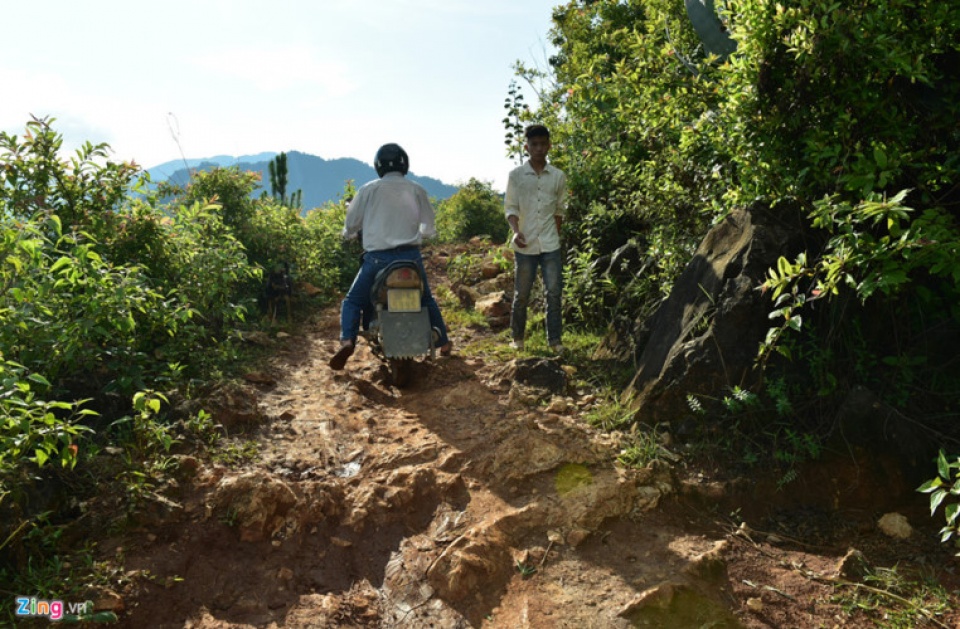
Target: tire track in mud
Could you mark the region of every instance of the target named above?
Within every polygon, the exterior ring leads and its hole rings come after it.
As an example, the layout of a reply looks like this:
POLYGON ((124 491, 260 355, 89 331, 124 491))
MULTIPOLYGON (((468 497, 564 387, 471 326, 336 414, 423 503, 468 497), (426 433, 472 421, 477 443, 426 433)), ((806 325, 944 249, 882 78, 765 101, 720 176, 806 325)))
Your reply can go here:
MULTIPOLYGON (((183 479, 179 509, 154 523, 136 539, 116 542, 130 571, 150 571, 126 596, 130 604, 121 624, 130 627, 629 627, 646 599, 664 598, 664 587, 690 593, 702 601, 720 601, 724 593, 716 574, 718 540, 685 531, 651 510, 675 489, 667 470, 628 471, 613 466, 619 443, 581 422, 575 402, 556 413, 517 403, 483 360, 456 356, 416 365, 412 386, 401 391, 387 386, 385 369, 362 342, 343 372, 331 372, 325 363, 336 347, 336 314, 331 308, 301 337, 287 339, 274 361, 275 378, 260 389, 259 406, 266 420, 251 437, 259 443, 260 459, 240 469, 198 465, 195 476, 183 479), (565 473, 574 483, 557 483, 565 473)), ((711 616, 727 621, 722 609, 711 616)))

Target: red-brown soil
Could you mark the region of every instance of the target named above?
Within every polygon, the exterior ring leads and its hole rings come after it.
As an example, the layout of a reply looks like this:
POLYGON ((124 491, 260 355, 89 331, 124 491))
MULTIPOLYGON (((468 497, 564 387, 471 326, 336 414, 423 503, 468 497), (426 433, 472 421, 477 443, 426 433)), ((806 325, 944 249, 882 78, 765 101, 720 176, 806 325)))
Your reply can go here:
MULTIPOLYGON (((908 540, 889 538, 876 528, 881 511, 805 507, 790 501, 791 492, 747 492, 708 479, 686 462, 633 471, 614 464, 620 447, 617 437, 592 428, 582 419, 592 400, 582 391, 532 404, 498 375, 503 365, 492 357, 460 353, 417 364, 411 388, 399 390, 388 385, 384 367, 362 342, 343 372, 333 372, 325 364, 337 345, 337 312, 330 306, 286 337, 273 340, 276 351, 268 367, 248 378, 247 393, 257 406, 259 421, 230 439, 257 442, 258 457, 237 468, 182 455, 178 486, 167 491, 170 501, 140 528, 99 542, 105 557, 122 557, 127 576, 118 582, 114 602, 123 627, 179 628, 272 627, 475 627, 497 628, 736 627, 874 627, 879 616, 862 611, 846 613, 837 597, 850 598, 856 586, 838 584, 840 561, 851 547, 862 551, 869 565, 937 579, 956 591, 956 562, 935 536, 939 524, 922 511, 924 496, 902 508, 915 528, 908 540), (728 517, 740 501, 739 517, 728 517)), ((960 613, 952 610, 921 626, 958 626, 960 613)), ((451 331, 458 351, 467 344, 467 330, 451 331)), ((469 330, 473 341, 490 331, 469 330)), ((434 287, 447 280, 435 272, 434 287)))

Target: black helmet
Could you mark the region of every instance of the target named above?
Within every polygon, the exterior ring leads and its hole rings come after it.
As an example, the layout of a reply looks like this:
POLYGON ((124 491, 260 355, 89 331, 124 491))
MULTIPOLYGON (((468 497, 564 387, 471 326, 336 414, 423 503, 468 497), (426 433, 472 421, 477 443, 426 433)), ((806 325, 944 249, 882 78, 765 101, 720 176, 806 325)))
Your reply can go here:
POLYGON ((406 176, 409 168, 409 159, 407 153, 397 144, 391 142, 380 147, 376 155, 374 163, 376 171, 379 177, 383 177, 387 172, 397 171, 406 176))

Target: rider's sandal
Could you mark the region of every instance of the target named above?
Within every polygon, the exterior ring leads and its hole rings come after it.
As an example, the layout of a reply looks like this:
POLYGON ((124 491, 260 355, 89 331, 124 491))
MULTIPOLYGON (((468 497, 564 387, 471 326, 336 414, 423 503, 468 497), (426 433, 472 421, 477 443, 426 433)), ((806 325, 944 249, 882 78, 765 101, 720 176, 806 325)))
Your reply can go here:
POLYGON ((441 356, 450 356, 452 352, 452 342, 448 342, 447 344, 441 347, 439 351, 441 356))
POLYGON ((355 345, 354 343, 341 345, 338 351, 329 361, 330 368, 334 370, 342 370, 350 356, 354 353, 355 345))

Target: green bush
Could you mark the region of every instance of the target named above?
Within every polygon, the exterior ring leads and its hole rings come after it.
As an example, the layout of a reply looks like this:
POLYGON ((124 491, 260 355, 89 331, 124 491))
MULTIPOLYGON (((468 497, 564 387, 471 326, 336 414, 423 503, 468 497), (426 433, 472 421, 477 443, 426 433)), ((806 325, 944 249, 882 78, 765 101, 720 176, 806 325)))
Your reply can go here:
POLYGON ((78 440, 91 429, 80 424, 76 420, 94 412, 81 408, 83 402, 67 402, 44 399, 44 395, 38 395, 38 389, 44 393, 50 391, 50 383, 40 374, 31 372, 21 365, 3 359, 0 363, 0 506, 30 474, 28 470, 36 470, 54 462, 65 468, 73 468, 77 462, 78 440))
MULTIPOLYGON (((865 2, 851 5, 823 0, 780 6, 757 0, 719 3, 721 23, 737 48, 720 59, 707 53, 682 4, 660 0, 570 2, 555 8, 550 36, 557 51, 545 69, 517 65, 517 73, 540 94, 540 108, 528 116, 546 124, 554 131, 553 159, 567 172, 571 187, 569 244, 583 271, 631 238, 644 244, 654 266, 645 270, 658 280, 646 289, 650 301, 666 291, 709 225, 734 207, 761 202, 777 208, 782 202, 812 208, 812 201, 832 194, 848 205, 911 188, 910 202, 921 213, 932 206, 955 207, 960 157, 960 84, 954 70, 960 60, 960 5, 924 0, 918 3, 865 2)), ((623 289, 583 275, 570 286, 571 301, 607 303, 592 293, 623 289)))
POLYGON ((41 214, 58 216, 64 231, 83 231, 100 243, 115 232, 122 217, 117 211, 127 200, 140 169, 132 163, 100 162, 107 158, 109 146, 86 142, 69 161, 61 158, 63 139, 51 126, 53 120, 33 118, 27 125, 23 139, 0 131, 0 204, 5 219, 26 220, 41 214))
POLYGON ((88 492, 107 488, 123 498, 128 513, 162 484, 170 464, 169 449, 194 433, 193 444, 210 448, 217 432, 204 412, 179 424, 171 420, 166 393, 190 394, 199 382, 220 375, 239 355, 236 330, 250 325, 247 316, 261 290, 261 270, 277 262, 289 262, 303 278, 333 296, 356 271, 356 256, 341 245, 340 236, 346 204, 342 201, 302 218, 270 198, 251 199, 255 177, 232 168, 201 174, 162 203, 161 196, 172 190, 148 191, 135 165, 106 162, 107 145, 86 145, 70 159, 61 158, 62 139, 45 119, 30 121, 24 138, 0 133, 0 506, 0 575, 14 589, 37 590, 29 578, 60 575, 62 514, 46 510, 47 498, 68 485, 79 500, 88 492), (102 448, 119 447, 122 456, 114 460, 95 456, 102 448))
POLYGON ((466 184, 462 185, 454 195, 438 204, 436 220, 439 239, 444 242, 464 242, 475 236, 487 236, 495 243, 503 243, 509 232, 509 227, 505 217, 502 198, 494 191, 489 183, 473 179, 466 184))
MULTIPOLYGON (((540 95, 538 111, 521 113, 550 127, 554 136, 553 160, 567 172, 571 187, 566 300, 581 319, 606 324, 625 308, 630 325, 641 320, 678 277, 707 228, 736 208, 769 207, 794 224, 808 247, 797 259, 781 258, 764 288, 775 325, 763 346, 767 357, 775 350, 795 361, 771 360, 767 382, 786 377, 797 399, 812 399, 787 420, 794 435, 811 426, 826 433, 835 417, 818 414, 834 407, 853 386, 865 386, 908 416, 944 435, 954 436, 960 377, 952 348, 960 334, 960 192, 960 4, 923 0, 914 2, 813 0, 795 3, 737 0, 718 3, 722 50, 708 40, 702 23, 695 30, 683 4, 661 0, 566 2, 555 9, 550 37, 557 50, 546 69, 517 65, 517 73, 540 95), (605 270, 621 245, 631 240, 641 247, 632 278, 616 279, 605 270)), ((515 133, 521 111, 510 94, 506 132, 515 133)))
POLYGON ((161 193, 173 198, 172 205, 190 205, 197 203, 204 205, 218 205, 222 223, 238 235, 244 230, 257 210, 257 201, 252 195, 261 182, 259 173, 248 171, 240 171, 238 166, 217 168, 207 171, 196 171, 192 173, 190 181, 184 186, 171 185, 166 183, 160 186, 161 193))
POLYGON ((114 266, 98 253, 96 243, 76 234, 61 235, 58 217, 51 215, 30 221, 2 222, 3 259, 0 263, 0 351, 5 357, 47 377, 59 386, 81 377, 100 388, 131 392, 141 385, 154 360, 149 355, 151 338, 173 335, 179 322, 189 315, 185 307, 169 300, 152 288, 141 267, 114 266))
MULTIPOLYGON (((303 252, 301 266, 304 278, 311 282, 329 296, 346 291, 352 282, 360 266, 360 245, 344 242, 341 237, 346 214, 347 202, 342 201, 312 210, 306 216, 304 238, 300 245, 303 252)), ((350 185, 346 190, 350 193, 350 185)))
POLYGON ((244 247, 222 221, 218 206, 195 203, 191 206, 181 206, 173 211, 173 226, 169 240, 169 255, 175 274, 177 295, 209 325, 218 331, 225 325, 235 324, 243 320, 249 306, 243 303, 240 289, 248 280, 259 277, 257 269, 249 264, 244 247))
POLYGON ((566 303, 584 305, 574 315, 599 327, 613 319, 616 309, 646 309, 667 291, 719 209, 718 202, 728 184, 728 147, 713 123, 718 102, 716 70, 695 53, 699 44, 680 3, 657 0, 632 0, 628 2, 570 2, 556 8, 550 37, 557 50, 548 71, 518 65, 518 74, 534 86, 540 95, 540 108, 531 116, 550 127, 553 137, 552 160, 567 173, 570 190, 568 217, 564 228, 569 260, 577 266, 566 285, 566 303), (635 283, 628 278, 603 277, 602 259, 632 240, 639 245, 642 258, 650 262, 642 271, 650 281, 635 283))
MULTIPOLYGON (((225 235, 221 249, 232 249, 238 243, 248 265, 257 271, 233 278, 234 296, 252 299, 260 294, 260 276, 278 265, 287 264, 296 280, 309 283, 328 296, 341 289, 346 275, 351 281, 357 265, 345 251, 340 238, 346 207, 344 200, 315 209, 302 216, 297 209, 288 207, 275 198, 265 195, 253 196, 259 180, 256 173, 242 172, 235 168, 217 169, 197 173, 191 183, 181 187, 164 187, 162 193, 172 197, 171 205, 175 207, 199 203, 205 205, 210 213, 219 217, 220 226, 214 231, 225 235)), ((346 182, 343 199, 352 197, 354 190, 351 182, 346 182)), ((195 241, 199 242, 207 237, 196 233, 195 241)), ((184 210, 169 210, 175 216, 184 210)), ((187 249, 193 250, 195 244, 188 243, 187 249)), ((208 220, 218 220, 212 216, 208 220)))
POLYGON ((729 23, 740 46, 720 75, 717 128, 729 144, 737 184, 726 192, 731 202, 748 202, 760 196, 775 204, 782 199, 799 199, 808 203, 825 195, 842 194, 844 201, 855 203, 873 193, 893 194, 909 187, 921 207, 935 204, 955 183, 960 161, 956 121, 960 113, 960 83, 955 72, 960 56, 960 5, 924 0, 909 3, 872 0, 852 5, 821 0, 774 8, 760 0, 742 0, 730 6, 729 23))

